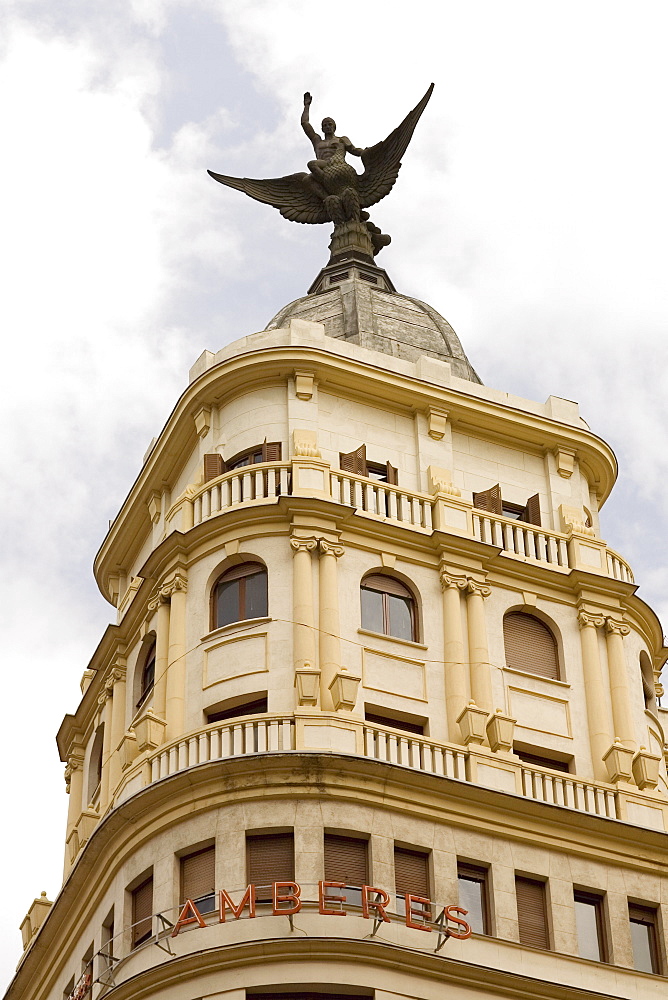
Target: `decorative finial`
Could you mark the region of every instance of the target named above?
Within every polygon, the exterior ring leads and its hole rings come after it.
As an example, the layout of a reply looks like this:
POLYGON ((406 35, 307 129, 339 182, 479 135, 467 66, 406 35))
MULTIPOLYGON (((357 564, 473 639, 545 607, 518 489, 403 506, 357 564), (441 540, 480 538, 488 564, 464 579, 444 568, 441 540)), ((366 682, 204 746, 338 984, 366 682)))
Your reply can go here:
POLYGON ((336 136, 336 124, 332 118, 322 119, 323 136, 316 132, 308 119, 312 99, 310 93, 305 93, 301 124, 313 147, 316 158, 308 162, 308 173, 302 172, 275 179, 260 179, 238 178, 207 171, 215 180, 276 208, 289 220, 307 224, 335 223, 330 246, 330 263, 340 259, 358 258, 373 263, 373 257, 392 240, 370 221, 366 208, 378 202, 390 192, 397 178, 403 156, 409 144, 418 121, 431 97, 434 85, 432 83, 421 101, 385 140, 364 149, 354 146, 348 136, 336 136), (360 157, 365 170, 361 175, 346 160, 346 153, 360 157))

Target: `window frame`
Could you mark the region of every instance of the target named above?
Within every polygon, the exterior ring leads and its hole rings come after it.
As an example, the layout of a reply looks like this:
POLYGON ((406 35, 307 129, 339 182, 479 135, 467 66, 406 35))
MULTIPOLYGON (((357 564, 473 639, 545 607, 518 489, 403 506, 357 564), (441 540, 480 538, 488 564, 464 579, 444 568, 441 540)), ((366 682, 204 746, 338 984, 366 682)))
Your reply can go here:
POLYGON ((146 702, 154 690, 155 684, 155 673, 157 642, 155 635, 152 640, 148 645, 142 655, 143 662, 140 679, 140 694, 135 706, 138 711, 146 702), (150 679, 147 681, 147 673, 151 674, 150 679), (152 666, 152 673, 150 669, 152 666))
POLYGON ((481 886, 481 910, 483 927, 482 931, 473 932, 491 937, 492 931, 489 868, 488 866, 458 859, 457 864, 457 872, 458 890, 460 880, 475 882, 481 886))
MULTIPOLYGON (((605 923, 604 902, 604 895, 586 890, 581 890, 574 888, 574 904, 584 904, 594 907, 597 942, 598 942, 599 958, 590 960, 609 963, 609 950, 605 923)), ((578 939, 578 951, 581 951, 576 917, 576 935, 578 939)), ((588 956, 579 955, 584 958, 588 956)))
POLYGON ((404 582, 393 576, 375 572, 365 574, 360 583, 360 620, 362 629, 387 638, 407 642, 419 643, 418 603, 414 593, 404 582), (408 608, 410 616, 410 628, 411 636, 408 640, 403 636, 395 635, 390 632, 390 597, 396 597, 404 601, 408 608), (381 610, 383 631, 379 632, 364 621, 364 605, 362 595, 364 590, 381 595, 381 610), (368 581, 388 581, 388 585, 393 585, 404 590, 406 594, 392 593, 391 589, 383 590, 379 589, 380 583, 376 586, 369 586, 368 581))
POLYGON ((648 940, 650 959, 652 966, 652 970, 639 969, 636 963, 636 956, 632 937, 632 950, 634 962, 634 970, 662 976, 665 966, 660 945, 659 906, 648 904, 643 904, 628 902, 628 911, 629 926, 634 923, 648 927, 648 940))
POLYGON ((269 599, 268 572, 265 564, 256 559, 252 559, 228 567, 225 571, 218 576, 211 587, 210 596, 210 630, 213 631, 240 623, 261 619, 268 616, 269 599), (223 624, 218 624, 218 588, 222 583, 239 581, 238 593, 239 617, 223 624), (256 615, 249 617, 245 616, 246 608, 246 578, 264 575, 265 581, 265 595, 264 614, 256 615), (245 572, 239 572, 245 567, 256 567, 255 571, 245 572))

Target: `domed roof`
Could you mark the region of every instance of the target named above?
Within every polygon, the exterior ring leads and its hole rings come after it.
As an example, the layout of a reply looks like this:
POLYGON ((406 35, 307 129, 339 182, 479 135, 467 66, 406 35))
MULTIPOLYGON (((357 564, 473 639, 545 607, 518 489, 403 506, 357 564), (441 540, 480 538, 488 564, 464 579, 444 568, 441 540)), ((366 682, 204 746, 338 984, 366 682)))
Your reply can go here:
POLYGON ((481 380, 467 359, 457 335, 449 323, 432 307, 415 298, 397 293, 388 276, 382 269, 355 261, 325 267, 305 296, 286 305, 267 325, 267 330, 284 327, 292 317, 324 324, 326 335, 354 343, 369 349, 414 362, 424 354, 450 363, 454 376, 481 384, 481 380))

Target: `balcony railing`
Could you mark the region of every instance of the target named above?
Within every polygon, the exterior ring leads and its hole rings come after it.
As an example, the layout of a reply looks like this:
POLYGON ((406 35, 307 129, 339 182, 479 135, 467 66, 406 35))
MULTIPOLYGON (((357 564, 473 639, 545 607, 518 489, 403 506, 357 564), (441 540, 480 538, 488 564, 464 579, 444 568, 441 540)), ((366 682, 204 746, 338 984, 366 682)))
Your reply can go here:
MULTIPOLYGON (((298 723, 299 717, 261 715, 223 724, 215 724, 161 747, 149 757, 151 783, 195 766, 218 760, 271 753, 302 752, 329 753, 303 743, 298 723)), ((493 765, 498 761, 497 755, 449 744, 442 744, 419 736, 349 719, 346 725, 358 734, 359 756, 412 770, 490 787, 488 782, 477 782, 475 764, 480 762, 493 765)), ((614 787, 523 764, 509 756, 504 755, 502 763, 505 772, 514 768, 516 777, 516 795, 612 819, 621 818, 619 793, 614 787)))
MULTIPOLYGON (((167 514, 167 520, 173 528, 187 529, 221 513, 247 505, 275 503, 279 497, 293 494, 307 495, 314 479, 300 478, 309 461, 296 459, 291 462, 268 462, 236 469, 183 494, 167 514)), ((469 513, 464 513, 474 537, 484 543, 497 546, 505 555, 565 571, 583 567, 627 583, 633 583, 633 574, 628 564, 598 539, 585 539, 586 545, 598 549, 593 563, 590 558, 581 566, 574 547, 572 551, 568 535, 539 526, 471 508, 469 513), (603 561, 600 569, 595 568, 600 557, 603 561)), ((359 514, 429 534, 435 526, 447 529, 448 519, 442 520, 444 497, 407 490, 394 485, 330 468, 319 461, 317 476, 323 487, 316 490, 318 496, 329 495, 335 502, 354 508, 359 514)), ((464 530, 461 518, 466 506, 457 497, 458 533, 464 530)), ((313 477, 313 468, 305 469, 313 477)))

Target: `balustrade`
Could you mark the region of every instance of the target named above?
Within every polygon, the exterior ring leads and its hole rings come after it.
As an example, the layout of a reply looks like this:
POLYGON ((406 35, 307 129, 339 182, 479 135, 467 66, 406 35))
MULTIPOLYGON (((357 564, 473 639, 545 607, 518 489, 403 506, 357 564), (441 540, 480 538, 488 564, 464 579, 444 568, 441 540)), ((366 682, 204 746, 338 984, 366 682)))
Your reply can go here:
POLYGON ((330 474, 331 492, 332 498, 338 502, 391 521, 430 531, 432 527, 432 510, 433 498, 427 495, 406 491, 394 485, 334 470, 330 474))
POLYGON ((505 552, 522 558, 550 564, 554 567, 569 568, 568 548, 565 536, 548 530, 540 526, 473 510, 473 526, 474 536, 480 541, 497 546, 505 552))

